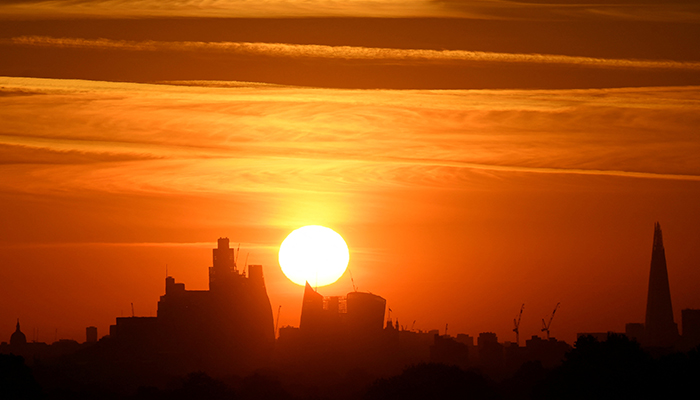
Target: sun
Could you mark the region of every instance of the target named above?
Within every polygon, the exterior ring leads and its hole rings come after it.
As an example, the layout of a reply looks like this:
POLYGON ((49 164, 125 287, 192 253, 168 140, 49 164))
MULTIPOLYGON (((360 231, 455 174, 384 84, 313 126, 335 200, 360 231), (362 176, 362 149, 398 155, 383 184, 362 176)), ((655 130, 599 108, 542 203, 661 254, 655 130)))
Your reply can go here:
POLYGON ((346 243, 341 236, 330 228, 316 225, 309 225, 297 229, 290 233, 281 244, 279 252, 279 263, 284 274, 293 282, 299 285, 304 285, 307 281, 313 286, 323 286, 331 284, 338 280, 346 270, 349 260, 349 251, 346 243))

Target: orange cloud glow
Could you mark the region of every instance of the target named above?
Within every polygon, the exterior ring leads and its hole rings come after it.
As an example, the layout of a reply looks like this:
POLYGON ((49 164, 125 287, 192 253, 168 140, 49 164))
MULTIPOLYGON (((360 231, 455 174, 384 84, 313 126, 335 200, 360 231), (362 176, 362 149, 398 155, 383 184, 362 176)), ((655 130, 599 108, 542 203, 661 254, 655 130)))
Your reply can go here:
MULTIPOLYGON (((579 328, 576 316, 605 301, 586 288, 606 275, 605 284, 627 294, 619 312, 641 313, 650 231, 648 227, 655 219, 665 220, 673 293, 687 293, 695 275, 681 260, 700 257, 690 244, 699 233, 686 225, 700 197, 700 145, 695 137, 700 118, 700 87, 573 90, 415 90, 409 91, 317 89, 230 82, 187 86, 0 77, 0 145, 4 232, 3 258, 23 266, 21 253, 48 246, 58 252, 67 279, 78 279, 82 254, 113 254, 110 242, 131 249, 108 263, 113 268, 123 268, 127 277, 147 272, 137 289, 102 300, 113 314, 129 295, 142 304, 155 304, 165 263, 194 288, 205 284, 199 267, 208 265, 207 254, 200 245, 225 234, 244 242, 252 262, 264 264, 272 304, 286 304, 282 323, 296 324, 298 294, 276 267, 276 247, 291 229, 308 224, 331 226, 345 237, 351 250, 351 269, 360 288, 383 294, 400 318, 419 319, 421 328, 439 327, 447 318, 457 331, 501 330, 507 336, 509 307, 525 300, 544 315, 559 300, 571 310, 559 322, 567 340, 579 328), (423 274, 433 263, 456 266, 423 274), (492 306, 487 314, 473 306, 485 300, 492 306), (468 294, 460 298, 435 296, 443 291, 468 294), (158 243, 197 243, 179 248, 158 243), (434 312, 449 302, 451 311, 434 312), (420 294, 405 296, 406 286, 420 294)), ((620 316, 605 315, 586 323, 603 325, 620 316)), ((110 283, 95 275, 100 287, 129 284, 119 279, 110 283)), ((328 290, 348 290, 347 276, 328 290)), ((16 277, 3 280, 19 286, 7 293, 23 289, 16 277)), ((85 310, 76 326, 90 318, 85 310)))

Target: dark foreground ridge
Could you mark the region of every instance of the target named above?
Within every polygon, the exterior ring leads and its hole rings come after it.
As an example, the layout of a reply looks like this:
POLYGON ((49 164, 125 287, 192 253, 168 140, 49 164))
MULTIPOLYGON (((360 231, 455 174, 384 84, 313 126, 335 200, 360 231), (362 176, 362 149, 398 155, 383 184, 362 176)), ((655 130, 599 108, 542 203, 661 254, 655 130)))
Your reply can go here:
POLYGON ((59 369, 76 371, 77 365, 43 366, 26 367, 22 357, 13 355, 0 355, 0 396, 4 399, 86 399, 90 398, 135 400, 226 399, 329 399, 404 400, 434 398, 507 399, 609 399, 632 398, 680 398, 693 390, 700 375, 700 349, 654 357, 641 348, 638 343, 622 335, 611 334, 603 343, 589 336, 579 338, 572 350, 568 352, 560 366, 547 369, 539 361, 527 362, 512 374, 500 380, 494 380, 477 368, 463 369, 457 366, 438 363, 422 363, 408 367, 398 374, 381 378, 371 378, 366 372, 358 370, 342 375, 329 374, 316 376, 316 381, 299 381, 293 371, 262 369, 244 377, 233 375, 214 378, 203 372, 194 372, 178 377, 171 377, 164 385, 143 384, 133 388, 118 379, 103 381, 79 380, 77 375, 59 369))

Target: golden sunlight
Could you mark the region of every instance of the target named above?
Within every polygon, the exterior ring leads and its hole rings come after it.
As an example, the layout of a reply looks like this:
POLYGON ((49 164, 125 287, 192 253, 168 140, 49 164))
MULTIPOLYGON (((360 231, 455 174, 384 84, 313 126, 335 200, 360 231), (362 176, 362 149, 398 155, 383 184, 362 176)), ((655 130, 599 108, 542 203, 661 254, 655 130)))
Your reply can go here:
POLYGON ((315 286, 323 286, 331 284, 338 280, 346 270, 349 260, 349 251, 347 245, 342 237, 332 229, 316 225, 311 225, 299 228, 290 233, 281 244, 279 252, 279 263, 284 274, 293 282, 299 285, 303 285, 307 282, 315 286))

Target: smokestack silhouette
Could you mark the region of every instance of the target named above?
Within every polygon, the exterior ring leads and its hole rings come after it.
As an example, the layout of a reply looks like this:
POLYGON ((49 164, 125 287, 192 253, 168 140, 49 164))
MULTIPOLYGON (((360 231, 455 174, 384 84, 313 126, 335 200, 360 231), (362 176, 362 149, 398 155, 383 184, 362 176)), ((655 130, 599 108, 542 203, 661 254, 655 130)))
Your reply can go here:
POLYGON ((657 221, 655 227, 649 281, 647 303, 645 326, 645 331, 646 341, 649 346, 662 346, 664 347, 673 345, 678 340, 678 329, 676 324, 673 319, 673 314, 667 268, 661 228, 657 221))

